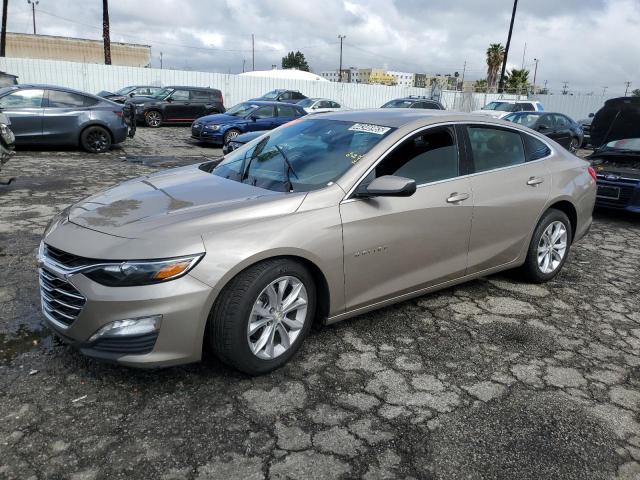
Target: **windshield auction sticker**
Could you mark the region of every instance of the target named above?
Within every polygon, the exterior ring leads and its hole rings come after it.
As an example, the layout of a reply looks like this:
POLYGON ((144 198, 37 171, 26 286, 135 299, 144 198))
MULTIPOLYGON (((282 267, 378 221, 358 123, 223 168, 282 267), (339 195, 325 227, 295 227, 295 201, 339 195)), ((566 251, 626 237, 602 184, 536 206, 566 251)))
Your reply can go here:
POLYGON ((392 128, 388 127, 385 127, 377 125, 370 124, 356 123, 349 128, 350 131, 355 131, 371 133, 379 135, 383 135, 388 132, 392 128))

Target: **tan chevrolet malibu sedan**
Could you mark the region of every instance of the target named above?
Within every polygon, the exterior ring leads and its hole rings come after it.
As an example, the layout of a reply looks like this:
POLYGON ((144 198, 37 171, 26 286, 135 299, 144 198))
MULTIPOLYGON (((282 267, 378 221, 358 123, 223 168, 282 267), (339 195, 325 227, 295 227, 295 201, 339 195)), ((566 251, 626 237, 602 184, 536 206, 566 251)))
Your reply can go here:
POLYGON ((573 243, 583 237, 590 226, 596 193, 595 176, 589 165, 544 136, 515 124, 478 116, 428 110, 385 109, 312 115, 273 130, 226 156, 223 161, 167 170, 121 184, 69 207, 48 225, 38 254, 42 307, 49 326, 62 338, 90 356, 138 367, 163 366, 198 361, 207 346, 224 362, 252 375, 268 372, 284 364, 296 353, 314 321, 333 323, 371 310, 499 271, 518 268, 531 282, 545 282, 558 275, 573 243))

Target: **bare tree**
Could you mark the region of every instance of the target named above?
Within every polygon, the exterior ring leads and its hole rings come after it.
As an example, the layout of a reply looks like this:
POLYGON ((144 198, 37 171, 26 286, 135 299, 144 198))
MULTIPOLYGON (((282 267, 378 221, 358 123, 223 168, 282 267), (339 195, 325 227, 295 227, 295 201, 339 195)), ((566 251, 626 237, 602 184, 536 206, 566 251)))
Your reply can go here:
POLYGON ((103 0, 103 36, 104 46, 105 64, 111 65, 110 35, 110 29, 108 7, 108 0, 103 0))

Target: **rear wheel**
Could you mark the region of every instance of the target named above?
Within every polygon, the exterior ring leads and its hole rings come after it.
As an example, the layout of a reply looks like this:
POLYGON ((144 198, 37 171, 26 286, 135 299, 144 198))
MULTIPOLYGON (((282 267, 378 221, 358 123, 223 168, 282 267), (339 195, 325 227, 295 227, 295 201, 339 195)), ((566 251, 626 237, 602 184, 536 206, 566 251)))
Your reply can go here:
POLYGON ((147 126, 154 128, 160 127, 162 124, 162 116, 160 112, 155 110, 150 110, 144 114, 145 122, 147 126))
POLYGON ((239 130, 231 128, 226 132, 225 133, 223 139, 225 145, 229 143, 233 138, 237 137, 241 133, 239 130))
POLYGON ((544 283, 555 277, 561 270, 569 253, 572 236, 572 229, 570 221, 564 212, 554 209, 550 209, 543 215, 535 230, 527 254, 525 262, 521 269, 524 276, 527 280, 537 283, 544 283))
POLYGON ((581 145, 581 144, 580 140, 576 137, 572 137, 572 138, 569 145, 569 151, 573 153, 576 153, 579 148, 581 145))
POLYGON ((103 153, 109 150, 111 146, 111 135, 105 128, 98 126, 90 126, 83 131, 81 135, 81 146, 87 151, 93 153, 103 153))
POLYGON ((230 281, 216 301, 209 318, 208 340, 215 354, 224 362, 248 374, 255 375, 266 373, 282 366, 294 355, 307 335, 315 314, 316 289, 311 275, 303 265, 288 259, 275 259, 262 262, 249 268, 230 281))

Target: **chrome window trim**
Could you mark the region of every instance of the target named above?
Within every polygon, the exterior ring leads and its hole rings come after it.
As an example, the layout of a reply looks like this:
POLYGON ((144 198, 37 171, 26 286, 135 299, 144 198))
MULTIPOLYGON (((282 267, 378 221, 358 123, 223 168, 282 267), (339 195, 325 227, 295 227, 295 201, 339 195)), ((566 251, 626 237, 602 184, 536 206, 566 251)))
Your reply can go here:
MULTIPOLYGON (((387 149, 365 172, 354 184, 348 191, 341 201, 340 204, 356 201, 361 199, 351 197, 359 185, 384 158, 401 143, 417 133, 436 127, 459 125, 469 126, 472 125, 482 125, 510 130, 520 134, 526 134, 542 142, 548 147, 550 152, 547 156, 534 160, 529 161, 519 164, 511 165, 481 172, 476 172, 447 179, 417 185, 416 188, 421 188, 427 186, 480 175, 496 172, 539 162, 547 159, 556 153, 555 149, 545 140, 537 136, 508 125, 497 124, 481 120, 465 121, 459 120, 457 121, 450 121, 432 124, 418 128, 407 134, 387 149)), ((458 146, 458 151, 460 155, 459 143, 458 146)))

